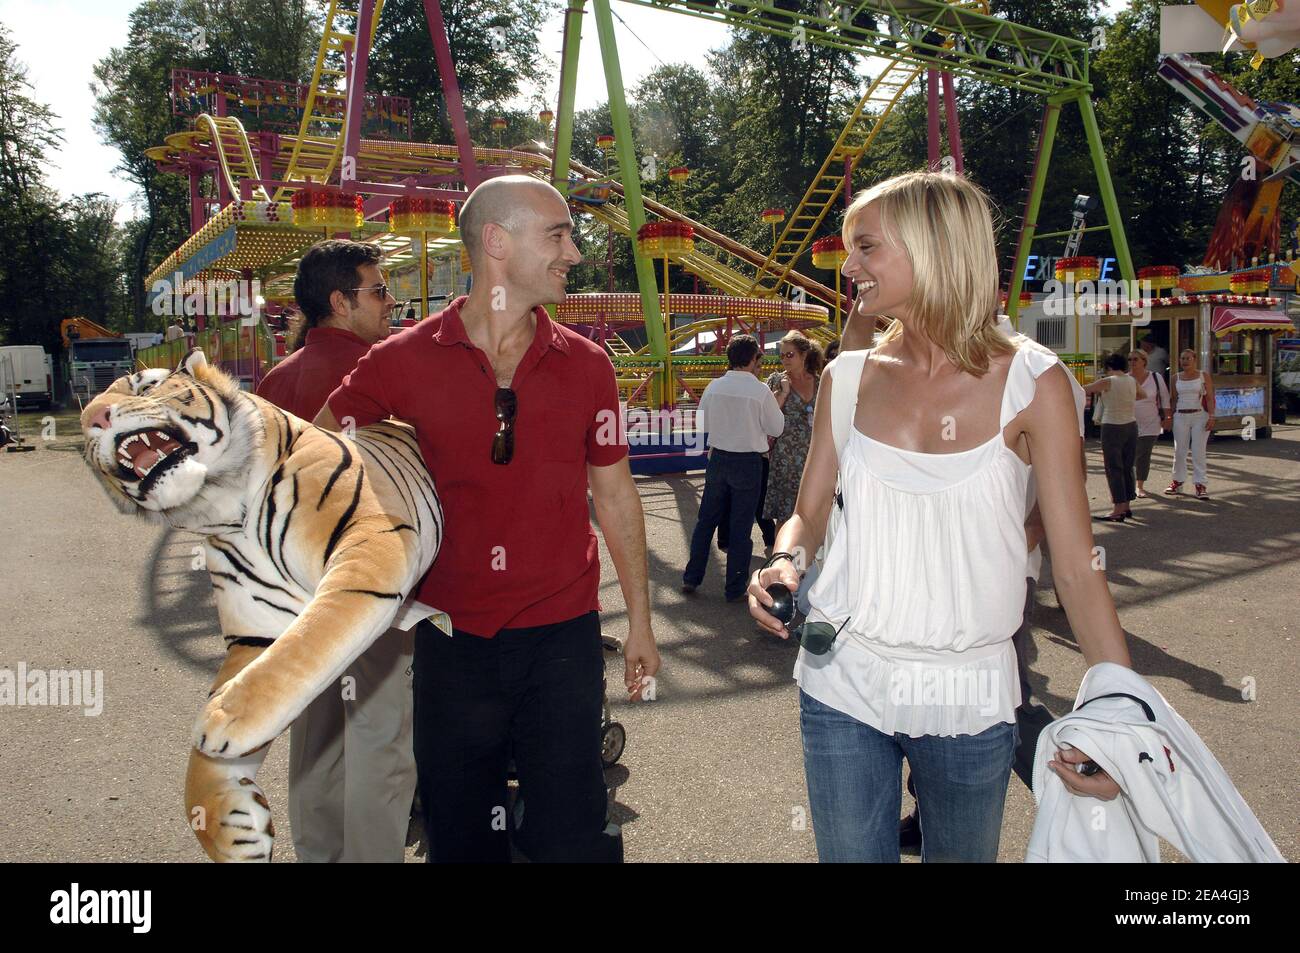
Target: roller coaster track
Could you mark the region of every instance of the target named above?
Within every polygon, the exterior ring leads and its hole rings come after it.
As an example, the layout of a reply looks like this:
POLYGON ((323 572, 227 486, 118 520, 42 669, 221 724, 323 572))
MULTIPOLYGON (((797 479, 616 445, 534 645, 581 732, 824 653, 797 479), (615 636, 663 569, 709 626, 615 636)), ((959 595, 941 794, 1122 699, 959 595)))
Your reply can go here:
MULTIPOLYGON (((643 198, 644 209, 660 218, 689 225, 695 230, 695 250, 687 255, 669 256, 671 260, 720 290, 733 295, 748 296, 765 261, 763 254, 724 235, 653 199, 643 198)), ((623 191, 616 174, 607 176, 572 159, 569 170, 590 182, 609 182, 611 201, 601 204, 584 204, 580 207, 622 235, 634 238, 625 208, 612 200, 614 196, 623 197, 623 191)), ((807 298, 814 298, 830 307, 834 307, 835 293, 832 288, 791 269, 782 282, 801 290, 807 298)), ((534 153, 548 157, 552 154, 550 148, 538 142, 516 149, 517 153, 534 153)), ((528 170, 535 176, 549 180, 549 167, 528 170)), ((775 297, 775 292, 769 291, 763 297, 775 297)))
MULTIPOLYGON (((195 119, 196 130, 207 133, 215 147, 221 174, 230 193, 237 200, 240 196, 239 180, 261 178, 257 165, 253 157, 246 132, 241 122, 235 117, 219 117, 204 113, 195 119)), ((259 185, 254 190, 253 199, 259 201, 269 201, 269 197, 263 187, 259 185)))
POLYGON ((872 83, 854 111, 793 213, 787 220, 771 252, 763 264, 756 280, 745 293, 763 296, 776 293, 787 278, 795 263, 812 242, 843 190, 844 176, 849 175, 881 130, 892 110, 923 68, 894 61, 888 63, 872 83))
MULTIPOLYGON (((851 173, 876 138, 899 100, 926 66, 899 55, 888 61, 859 102, 792 215, 788 219, 758 277, 747 293, 761 296, 778 292, 797 259, 807 250, 842 191, 844 178, 851 173)), ((988 13, 988 0, 964 0, 950 6, 981 14, 988 13)), ((950 36, 949 31, 938 30, 939 36, 950 36)))
MULTIPOLYGON (((347 119, 344 104, 346 93, 345 84, 347 71, 330 64, 336 62, 331 56, 346 58, 352 56, 356 40, 356 23, 360 15, 360 0, 330 0, 301 122, 285 176, 286 180, 324 184, 329 181, 340 158, 343 146, 343 127, 347 119), (342 29, 340 21, 350 19, 354 25, 352 33, 342 29)), ((383 6, 383 0, 375 0, 370 27, 370 40, 372 44, 383 6)), ((291 186, 281 186, 274 195, 275 201, 283 201, 291 186)))

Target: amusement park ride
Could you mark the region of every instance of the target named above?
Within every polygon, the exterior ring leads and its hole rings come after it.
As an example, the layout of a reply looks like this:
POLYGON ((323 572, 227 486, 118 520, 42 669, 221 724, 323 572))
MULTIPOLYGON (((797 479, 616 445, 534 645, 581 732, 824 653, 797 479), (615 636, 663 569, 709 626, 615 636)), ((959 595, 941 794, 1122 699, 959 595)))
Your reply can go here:
MULTIPOLYGON (((782 10, 778 1, 720 3, 713 0, 623 0, 631 3, 872 57, 879 70, 795 209, 763 211, 774 230, 770 251, 756 251, 643 194, 609 0, 591 0, 614 128, 598 142, 607 159, 601 172, 572 159, 574 104, 585 0, 568 0, 558 106, 538 115, 543 130, 554 120, 553 141, 508 149, 477 146, 470 139, 439 2, 423 0, 454 144, 412 143, 409 101, 366 93, 368 61, 384 0, 330 0, 311 81, 308 85, 176 69, 172 78, 173 111, 193 124, 148 152, 162 170, 188 176, 193 234, 148 277, 150 300, 186 287, 257 280, 267 313, 276 318, 292 301, 293 268, 305 249, 323 237, 350 237, 380 245, 389 274, 408 278, 422 315, 429 313, 434 272, 445 293, 462 287, 468 266, 455 225, 456 205, 483 179, 503 174, 528 174, 552 182, 580 213, 588 214, 631 242, 638 293, 573 294, 554 315, 607 346, 628 405, 668 408, 697 399, 702 386, 726 367, 723 352, 731 334, 747 331, 763 336, 793 327, 829 341, 852 305, 841 292, 837 271, 845 256, 832 211, 852 199, 851 174, 904 94, 926 74, 930 167, 964 171, 953 78, 994 83, 1043 96, 1044 110, 1015 257, 1007 273, 1008 313, 1016 319, 1031 245, 1067 233, 1038 231, 1038 217, 1059 116, 1071 103, 1081 114, 1106 222, 1084 230, 1108 232, 1121 278, 1136 279, 1089 92, 1089 43, 990 17, 986 0, 862 0, 824 3, 818 16, 782 10), (692 274, 713 293, 669 296, 667 281, 673 264, 692 274), (814 267, 833 272, 833 288, 795 268, 810 250, 814 267), (940 112, 945 116, 950 156, 941 156, 940 112), (239 117, 256 113, 260 129, 248 133, 239 117), (209 175, 216 196, 202 194, 209 175)), ((199 344, 252 387, 284 348, 264 320, 237 320, 239 308, 220 306, 197 314, 199 344)), ((139 353, 146 365, 174 365, 185 341, 174 341, 139 353)), ((690 170, 675 167, 667 176, 679 182, 690 170)))

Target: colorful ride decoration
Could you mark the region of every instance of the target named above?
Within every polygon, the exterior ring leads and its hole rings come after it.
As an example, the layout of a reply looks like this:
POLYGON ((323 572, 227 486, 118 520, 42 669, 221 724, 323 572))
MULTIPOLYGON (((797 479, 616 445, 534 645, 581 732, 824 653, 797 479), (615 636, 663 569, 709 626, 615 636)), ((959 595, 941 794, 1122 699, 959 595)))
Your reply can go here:
POLYGON ((1177 286, 1189 294, 1224 292, 1229 291, 1231 275, 1229 272, 1210 272, 1194 272, 1180 275, 1177 286))
POLYGON ((217 366, 237 380, 244 389, 252 391, 282 355, 279 351, 279 344, 263 319, 247 324, 238 317, 231 317, 220 321, 207 328, 174 340, 164 342, 135 352, 139 367, 175 369, 181 363, 191 348, 196 347, 202 349, 209 362, 217 366))
POLYGON ((694 249, 694 228, 687 224, 670 221, 656 221, 647 223, 638 229, 637 238, 639 249, 643 255, 653 258, 677 257, 692 253, 694 249))
POLYGON ((616 143, 615 135, 607 134, 601 134, 596 137, 596 146, 603 152, 607 154, 614 150, 616 143))
POLYGON ((784 221, 786 217, 786 210, 782 208, 768 208, 763 210, 760 216, 761 221, 770 225, 772 232, 772 241, 773 249, 776 249, 777 239, 777 234, 776 229, 777 225, 784 221))
POLYGON ((1060 258, 1055 265, 1055 275, 1058 280, 1078 283, 1084 281, 1096 281, 1100 274, 1100 260, 1094 256, 1071 256, 1060 258))
POLYGON ((231 216, 235 222, 253 222, 267 224, 289 224, 293 222, 293 211, 291 203, 262 201, 234 201, 228 206, 231 216))
POLYGON ((462 272, 466 274, 471 273, 471 261, 466 247, 462 244, 460 254, 460 263, 462 272))
POLYGON ((554 112, 548 108, 538 112, 538 121, 545 127, 549 128, 554 118, 554 112))
MULTIPOLYGON (((1021 309, 1032 305, 1033 301, 1032 293, 1023 290, 1019 295, 1017 300, 1021 309)), ((1002 289, 999 295, 1000 305, 1005 310, 1010 295, 1006 289, 1002 289)))
POLYGON ((1137 273, 1138 282, 1149 282, 1152 290, 1157 292, 1171 289, 1177 285, 1180 275, 1180 269, 1173 265, 1158 265, 1140 268, 1137 273))
POLYGON ((813 267, 832 270, 834 274, 835 302, 834 326, 837 336, 841 331, 840 286, 841 268, 848 256, 841 236, 833 235, 815 241, 811 246, 813 267))
MULTIPOLYGON (((671 257, 680 257, 694 252, 694 228, 687 224, 670 221, 647 222, 638 229, 637 240, 640 253, 648 258, 660 258, 663 262, 663 321, 666 328, 672 328, 670 303, 669 262, 671 257)), ((667 402, 670 407, 676 403, 676 386, 673 378, 671 353, 665 359, 665 375, 667 402)))
POLYGON ((1270 269, 1253 269, 1234 273, 1229 280, 1229 287, 1232 294, 1262 294, 1268 291, 1271 274, 1270 269))
POLYGON ((455 207, 451 201, 432 197, 412 196, 402 196, 395 199, 390 205, 388 211, 389 230, 395 232, 432 232, 443 236, 451 234, 455 229, 455 207))
POLYGON ((688 167, 682 166, 678 166, 669 169, 668 176, 671 182, 679 185, 685 183, 690 177, 691 171, 688 167))
POLYGON ((502 117, 493 117, 490 122, 492 131, 500 133, 507 128, 508 124, 507 120, 502 117))
POLYGON ((301 189, 292 195, 293 225, 299 228, 325 228, 349 231, 360 230, 364 221, 363 196, 359 194, 347 194, 336 188, 315 186, 301 189))

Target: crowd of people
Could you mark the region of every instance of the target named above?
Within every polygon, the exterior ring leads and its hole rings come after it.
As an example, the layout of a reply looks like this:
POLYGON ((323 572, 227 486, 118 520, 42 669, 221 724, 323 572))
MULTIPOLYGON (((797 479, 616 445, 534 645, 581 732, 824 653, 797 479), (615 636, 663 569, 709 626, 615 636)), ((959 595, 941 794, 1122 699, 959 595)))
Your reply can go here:
MULTIPOLYGON (((1029 699, 1025 647, 1042 540, 1051 543, 1054 581, 1087 663, 1131 664, 1104 574, 1096 569, 1081 455, 1084 393, 1054 353, 999 325, 993 229, 988 197, 962 176, 912 172, 861 192, 844 215, 845 275, 856 287, 854 315, 830 354, 797 330, 780 339, 781 370, 760 380, 763 349, 750 334, 730 338, 727 372, 703 391, 696 422, 711 446, 681 589, 691 595, 702 585, 715 532, 725 554, 724 593, 770 634, 802 643, 795 666, 809 800, 820 859, 898 861, 902 759, 918 804, 910 825, 925 860, 995 860, 1010 770, 1026 777, 1036 735, 1051 716, 1029 699), (971 698, 933 697, 918 685, 954 681, 982 686, 971 698), (776 615, 778 586, 807 606, 802 626, 776 615), (762 569, 751 570, 755 520, 767 548, 762 569), (872 340, 877 315, 891 322, 872 340)), ((413 425, 446 514, 446 541, 417 598, 451 614, 450 638, 427 623, 382 637, 352 666, 356 698, 320 697, 291 728, 292 835, 301 860, 402 860, 406 813, 417 787, 433 861, 509 861, 512 842, 532 860, 621 860, 621 835, 607 819, 599 734, 604 668, 598 609, 599 556, 586 505, 588 488, 627 604, 624 685, 638 700, 660 667, 651 624, 644 521, 623 438, 602 438, 601 415, 620 412, 611 361, 593 342, 550 319, 543 305, 563 301, 568 270, 580 260, 563 196, 537 179, 507 176, 482 183, 461 208, 460 226, 475 278, 471 291, 416 327, 389 334, 393 301, 372 245, 325 241, 303 256, 294 289, 303 321, 297 348, 261 382, 260 395, 329 431, 394 417, 413 425), (521 830, 497 821, 512 764, 528 803, 521 830)), ((1092 385, 1115 521, 1144 493, 1154 438, 1172 426, 1179 460, 1168 492, 1179 492, 1190 448, 1198 495, 1204 495, 1204 435, 1213 421, 1213 388, 1184 352, 1171 398, 1149 347, 1107 362, 1107 375, 1092 385)), ((1113 799, 1119 785, 1078 748, 1056 751, 1048 767, 1074 795, 1113 799)))
POLYGON ((1176 396, 1171 400, 1171 391, 1159 367, 1159 351, 1148 338, 1140 349, 1127 354, 1113 353, 1104 358, 1105 375, 1084 388, 1094 399, 1093 421, 1100 427, 1104 469, 1112 502, 1112 512, 1095 519, 1119 523, 1133 517, 1131 501, 1150 497, 1144 486, 1150 474, 1151 453, 1162 432, 1173 431, 1174 453, 1172 480, 1163 493, 1178 496, 1187 478, 1187 457, 1192 456, 1195 498, 1209 500, 1205 461, 1208 439, 1214 425, 1214 386, 1211 376, 1199 368, 1195 351, 1186 348, 1179 356, 1179 371, 1171 381, 1176 396))

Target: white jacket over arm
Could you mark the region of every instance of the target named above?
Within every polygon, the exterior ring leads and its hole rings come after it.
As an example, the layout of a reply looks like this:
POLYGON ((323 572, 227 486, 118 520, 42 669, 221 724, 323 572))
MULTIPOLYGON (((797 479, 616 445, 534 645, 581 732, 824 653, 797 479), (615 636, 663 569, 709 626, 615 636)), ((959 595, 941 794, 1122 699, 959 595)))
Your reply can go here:
POLYGON ((1081 683, 1073 712, 1050 724, 1038 738, 1032 785, 1039 806, 1026 859, 1031 862, 1159 862, 1158 838, 1163 838, 1194 862, 1286 862, 1215 757, 1189 725, 1148 682, 1128 668, 1106 661, 1090 668, 1081 683), (1110 801, 1071 794, 1047 764, 1056 750, 1069 746, 1084 751, 1121 786, 1121 795, 1110 801))

